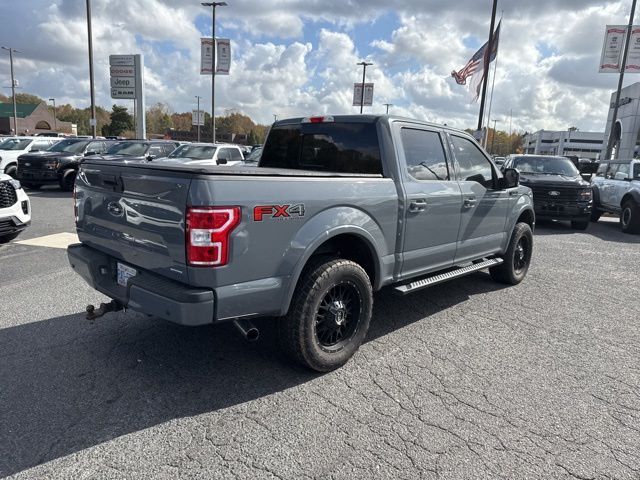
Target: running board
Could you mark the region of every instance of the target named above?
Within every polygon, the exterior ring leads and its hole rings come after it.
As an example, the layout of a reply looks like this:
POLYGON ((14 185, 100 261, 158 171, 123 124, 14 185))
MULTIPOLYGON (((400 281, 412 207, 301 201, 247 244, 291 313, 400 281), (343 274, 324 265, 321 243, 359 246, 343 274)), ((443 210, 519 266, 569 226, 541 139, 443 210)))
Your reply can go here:
POLYGON ((454 270, 444 273, 414 281, 413 282, 395 287, 395 291, 396 291, 402 294, 406 294, 435 285, 479 271, 487 268, 496 266, 503 263, 503 259, 499 258, 494 258, 477 263, 464 267, 458 268, 454 270))

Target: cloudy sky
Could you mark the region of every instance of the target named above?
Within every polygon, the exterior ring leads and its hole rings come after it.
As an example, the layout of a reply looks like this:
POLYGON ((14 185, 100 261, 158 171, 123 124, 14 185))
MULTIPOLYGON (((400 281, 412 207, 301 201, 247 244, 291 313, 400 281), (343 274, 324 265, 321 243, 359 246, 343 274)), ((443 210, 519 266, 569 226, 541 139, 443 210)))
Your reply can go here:
MULTIPOLYGON (((479 104, 470 102, 468 91, 454 82, 449 72, 461 68, 487 38, 492 0, 227 0, 230 6, 218 8, 216 36, 232 40, 232 69, 230 77, 216 77, 216 115, 224 114, 226 108, 240 111, 263 123, 270 123, 276 113, 279 118, 320 113, 354 113, 359 110, 351 105, 353 83, 361 81, 362 70, 355 64, 365 58, 375 64, 367 70, 368 80, 375 83, 374 106, 364 111, 384 113, 384 103, 392 103, 391 112, 463 128, 476 127, 479 104)), ((513 111, 513 130, 564 129, 574 125, 585 131, 603 131, 610 92, 616 87, 617 75, 597 73, 605 24, 627 23, 631 0, 499 0, 503 20, 492 116, 498 120, 498 128, 509 130, 509 111, 513 111)), ((108 107, 115 102, 109 98, 108 54, 144 53, 147 105, 162 101, 178 112, 194 109, 197 94, 210 109, 210 78, 199 75, 200 37, 211 35, 211 13, 196 0, 92 0, 97 104, 108 107)), ((82 107, 89 105, 88 63, 85 0, 0 0, 3 22, 0 31, 0 45, 19 49, 14 68, 23 91, 82 107)), ((0 51, 0 87, 10 86, 8 54, 0 51)), ((628 75, 626 84, 639 80, 640 76, 628 75)), ((131 101, 117 101, 131 107, 131 101)))

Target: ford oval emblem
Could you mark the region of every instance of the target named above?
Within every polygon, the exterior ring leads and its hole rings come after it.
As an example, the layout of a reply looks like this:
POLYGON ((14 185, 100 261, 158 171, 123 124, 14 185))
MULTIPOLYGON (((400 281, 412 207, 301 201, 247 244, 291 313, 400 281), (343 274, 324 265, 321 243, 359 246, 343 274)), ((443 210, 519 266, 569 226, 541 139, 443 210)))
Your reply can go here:
POLYGON ((28 167, 31 166, 31 163, 27 162, 26 161, 24 165, 28 167))
POLYGON ((122 207, 118 202, 112 201, 107 206, 107 211, 113 216, 118 217, 122 217, 124 213, 124 209, 122 207))
POLYGON ((559 196, 560 194, 560 192, 556 191, 550 191, 549 194, 551 196, 559 196))

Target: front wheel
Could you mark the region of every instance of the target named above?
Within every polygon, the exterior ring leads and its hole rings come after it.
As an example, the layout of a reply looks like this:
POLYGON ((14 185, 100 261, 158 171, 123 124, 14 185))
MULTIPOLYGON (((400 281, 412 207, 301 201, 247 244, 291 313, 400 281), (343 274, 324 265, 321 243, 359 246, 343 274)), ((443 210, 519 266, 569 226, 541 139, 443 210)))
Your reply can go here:
POLYGON ((621 227, 623 232, 628 233, 640 233, 640 207, 632 200, 627 200, 622 207, 622 211, 620 217, 620 221, 621 227))
POLYGON ((590 221, 595 223, 598 222, 601 217, 603 213, 602 211, 594 207, 593 206, 590 216, 590 221))
POLYGON ((60 188, 64 191, 69 191, 73 190, 76 176, 76 171, 71 169, 65 171, 59 181, 60 188))
POLYGON ((366 337, 372 313, 373 299, 371 283, 367 274, 361 266, 349 260, 339 259, 314 264, 302 274, 295 292, 288 314, 279 321, 279 338, 283 350, 304 366, 319 372, 328 372, 345 364, 358 349, 366 337))
POLYGON ((17 176, 17 166, 15 165, 10 165, 5 169, 5 173, 15 179, 17 176))
POLYGON ((18 232, 16 233, 8 234, 4 235, 0 235, 0 244, 8 243, 9 242, 18 237, 18 236, 20 232, 18 232))
POLYGON ((518 223, 515 227, 508 247, 503 257, 503 263, 497 267, 490 268, 491 277, 496 281, 507 284, 515 285, 520 283, 525 277, 531 262, 533 247, 533 234, 530 226, 525 223, 518 223))

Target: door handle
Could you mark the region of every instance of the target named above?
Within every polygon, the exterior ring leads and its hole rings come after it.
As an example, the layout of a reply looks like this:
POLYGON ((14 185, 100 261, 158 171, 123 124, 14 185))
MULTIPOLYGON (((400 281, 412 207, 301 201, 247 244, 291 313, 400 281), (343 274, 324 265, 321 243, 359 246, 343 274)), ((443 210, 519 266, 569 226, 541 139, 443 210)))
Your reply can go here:
POLYGON ((420 199, 412 200, 409 205, 409 212, 415 213, 420 212, 422 212, 426 210, 427 204, 426 199, 421 198, 423 199, 420 199))
POLYGON ((472 198, 468 198, 464 200, 463 204, 465 208, 472 208, 475 206, 476 206, 477 201, 476 200, 473 196, 472 198))

